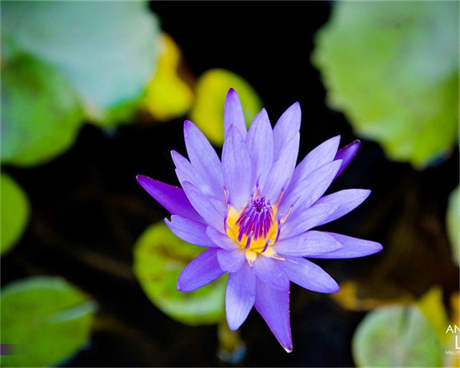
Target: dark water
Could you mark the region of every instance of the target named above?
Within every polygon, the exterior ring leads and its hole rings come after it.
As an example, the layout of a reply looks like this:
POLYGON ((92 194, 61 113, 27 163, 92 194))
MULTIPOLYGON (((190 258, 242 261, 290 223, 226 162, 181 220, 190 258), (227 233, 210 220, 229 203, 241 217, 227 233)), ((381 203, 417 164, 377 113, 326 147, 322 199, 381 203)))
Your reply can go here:
MULTIPOLYGON (((92 295, 100 306, 91 339, 86 349, 66 364, 74 366, 205 366, 225 365, 216 358, 217 336, 215 326, 191 327, 175 322, 155 308, 142 291, 131 271, 133 243, 148 225, 163 218, 167 213, 143 192, 134 179, 140 173, 171 183, 177 183, 169 153, 172 148, 184 153, 181 118, 162 125, 151 123, 127 125, 109 133, 89 125, 83 127, 75 144, 68 152, 45 165, 28 169, 6 167, 28 194, 33 210, 27 231, 14 251, 1 259, 2 284, 31 275, 60 275, 92 295)), ((225 68, 242 76, 259 92, 273 122, 296 99, 302 105, 301 156, 327 138, 341 133, 343 145, 356 138, 343 115, 328 108, 325 103, 325 91, 318 72, 310 63, 314 33, 329 19, 331 4, 327 2, 187 4, 175 2, 153 2, 151 8, 161 20, 162 28, 174 38, 182 50, 190 72, 196 76, 211 68, 225 68)), ((364 140, 359 154, 333 186, 332 191, 343 188, 370 188, 374 193, 364 205, 326 229, 381 242, 385 248, 382 253, 364 259, 319 261, 340 283, 352 279, 367 279, 378 296, 381 286, 390 283, 418 297, 434 284, 442 286, 446 293, 458 289, 457 270, 451 262, 444 220, 448 195, 458 182, 458 150, 437 165, 420 172, 407 164, 388 161, 379 145, 364 140)), ((295 352, 287 355, 271 334, 262 319, 253 311, 241 330, 249 352, 241 364, 251 366, 353 366, 350 344, 353 332, 365 313, 346 311, 326 296, 291 287, 291 319, 295 352)))

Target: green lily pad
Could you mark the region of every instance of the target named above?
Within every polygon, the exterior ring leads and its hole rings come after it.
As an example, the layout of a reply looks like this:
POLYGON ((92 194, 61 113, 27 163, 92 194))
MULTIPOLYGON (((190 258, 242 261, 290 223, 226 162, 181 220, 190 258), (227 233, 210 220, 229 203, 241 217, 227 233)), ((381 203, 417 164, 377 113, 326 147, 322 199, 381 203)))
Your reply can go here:
POLYGON ((449 199, 447 213, 447 217, 446 221, 448 234, 453 248, 452 251, 454 260, 456 264, 460 266, 460 231, 459 227, 460 221, 460 186, 456 186, 458 187, 450 194, 449 199))
POLYGON ((423 314, 416 306, 406 307, 397 306, 379 308, 367 314, 363 321, 359 324, 352 341, 353 356, 356 364, 360 367, 378 366, 383 367, 407 367, 411 366, 438 367, 442 365, 444 350, 443 346, 432 327, 423 314))
POLYGON ((261 100, 253 88, 241 77, 229 71, 222 69, 212 69, 204 73, 199 79, 196 87, 194 104, 190 113, 190 118, 214 144, 222 145, 224 140, 224 129, 223 124, 225 99, 228 91, 231 87, 236 90, 240 98, 248 127, 257 113, 261 110, 262 106, 261 100))
POLYGON ((73 142, 81 124, 82 112, 77 94, 64 77, 51 66, 35 58, 25 55, 19 55, 2 65, 2 91, 1 132, 2 136, 1 155, 1 162, 23 166, 34 165, 45 162, 66 150, 73 142))
POLYGON ((0 221, 1 224, 0 229, 1 233, 0 242, 0 254, 2 255, 7 252, 16 244, 24 230, 29 216, 30 206, 26 195, 14 180, 6 174, 2 174, 0 178, 0 192, 1 196, 0 209, 2 215, 0 221))
POLYGON ((11 283, 2 289, 0 300, 2 321, 1 326, 1 344, 11 344, 12 354, 2 355, 1 360, 2 366, 30 366, 39 367, 56 365, 69 358, 81 349, 88 339, 95 306, 82 292, 70 285, 64 279, 49 277, 33 277, 11 283))
POLYGON ((188 293, 179 292, 176 288, 177 278, 184 267, 193 259, 202 252, 205 248, 194 246, 183 241, 175 236, 164 223, 158 223, 148 228, 136 242, 134 253, 134 272, 147 296, 159 309, 174 319, 186 324, 194 325, 218 323, 224 317, 224 299, 226 280, 225 276, 198 290, 188 293))
POLYGON ((51 64, 63 73, 79 93, 85 104, 86 113, 92 120, 107 124, 114 123, 114 119, 126 118, 126 113, 119 110, 132 110, 131 102, 140 99, 150 78, 154 74, 157 51, 156 39, 158 31, 157 19, 148 9, 147 4, 143 1, 126 1, 107 3, 103 2, 71 1, 56 2, 52 1, 13 1, 4 3, 2 7, 2 39, 7 56, 21 51, 35 56, 51 64), (113 108, 117 113, 110 113, 113 108))
POLYGON ((382 145, 389 157, 395 160, 408 161, 420 168, 451 148, 457 137, 458 109, 458 55, 459 51, 458 28, 458 2, 369 2, 341 1, 335 3, 332 18, 317 36, 313 62, 321 70, 324 82, 327 87, 329 104, 336 109, 343 111, 359 135, 376 140, 382 145))

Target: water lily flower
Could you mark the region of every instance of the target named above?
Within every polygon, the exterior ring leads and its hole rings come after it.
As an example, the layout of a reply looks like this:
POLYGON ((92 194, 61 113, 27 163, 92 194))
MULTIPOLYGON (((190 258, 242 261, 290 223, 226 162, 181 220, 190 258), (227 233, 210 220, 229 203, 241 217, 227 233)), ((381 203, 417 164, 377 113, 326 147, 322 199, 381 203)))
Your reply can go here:
POLYGON ((301 115, 299 103, 295 103, 284 112, 273 129, 265 108, 256 116, 247 131, 241 103, 237 94, 232 88, 227 94, 224 112, 224 126, 225 136, 221 160, 201 131, 190 121, 184 122, 184 134, 188 159, 175 151, 171 152, 181 188, 140 175, 136 178, 144 189, 171 213, 171 218, 165 220, 171 231, 186 242, 207 248, 183 269, 178 279, 177 289, 184 292, 196 290, 228 273, 225 301, 226 317, 230 329, 237 330, 246 319, 252 307, 256 308, 286 351, 292 351, 292 342, 289 311, 289 297, 290 281, 312 291, 323 293, 333 293, 339 290, 339 284, 320 267, 306 258, 351 258, 369 255, 381 250, 382 246, 376 242, 313 229, 343 216, 361 204, 371 193, 367 189, 347 189, 324 195, 329 186, 355 156, 360 144, 357 140, 338 151, 340 135, 327 140, 314 149, 296 166, 299 146, 301 115))

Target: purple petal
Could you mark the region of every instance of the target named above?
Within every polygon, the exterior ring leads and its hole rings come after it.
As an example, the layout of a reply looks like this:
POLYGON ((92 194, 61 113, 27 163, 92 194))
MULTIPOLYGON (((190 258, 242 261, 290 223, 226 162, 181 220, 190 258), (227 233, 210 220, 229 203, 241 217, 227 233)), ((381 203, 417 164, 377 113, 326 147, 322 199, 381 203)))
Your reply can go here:
POLYGON ((225 301, 226 307, 226 315, 229 328, 234 331, 239 328, 246 319, 255 302, 256 290, 256 280, 254 272, 246 262, 238 272, 230 273, 227 284, 225 301))
POLYGON ((191 163, 196 172, 196 176, 207 182, 210 187, 211 187, 215 197, 224 201, 223 179, 221 163, 214 149, 200 130, 191 122, 187 120, 184 123, 184 135, 187 152, 191 163))
POLYGON ((287 352, 291 352, 293 348, 290 323, 289 306, 289 290, 281 290, 270 287, 270 285, 259 280, 257 280, 256 287, 256 296, 255 307, 267 324, 272 332, 279 342, 287 352))
POLYGON ((279 263, 289 279, 291 281, 306 289, 317 292, 326 293, 333 293, 338 291, 339 287, 335 280, 319 266, 303 258, 297 257, 287 257, 285 261, 279 263))
POLYGON ((198 187, 195 182, 196 181, 196 177, 194 169, 190 162, 183 156, 179 153, 173 150, 171 150, 170 154, 175 165, 176 169, 177 176, 180 182, 187 181, 192 183, 198 187), (179 176, 178 171, 180 174, 179 176))
POLYGON ((330 185, 335 177, 341 165, 341 161, 339 160, 328 163, 317 169, 298 183, 292 190, 283 197, 279 211, 281 217, 291 209, 293 211, 297 208, 302 207, 301 209, 310 207, 314 203, 323 195, 330 185))
POLYGON ((203 194, 212 196, 216 199, 215 194, 213 189, 205 179, 199 176, 194 168, 190 162, 184 157, 176 151, 172 150, 171 155, 174 163, 176 167, 175 171, 179 181, 182 185, 186 181, 191 183, 200 190, 203 194))
POLYGON ((281 116, 277 122, 275 126, 273 131, 274 137, 274 156, 276 160, 282 151, 284 146, 298 133, 300 129, 301 117, 301 112, 300 105, 297 101, 287 109, 281 116))
POLYGON ((233 250, 238 249, 238 245, 231 239, 225 234, 221 232, 210 226, 205 230, 207 235, 212 241, 215 245, 223 249, 229 250, 233 250))
POLYGON ((273 147, 273 133, 269 119, 266 110, 262 109, 260 113, 255 117, 250 127, 247 138, 248 150, 251 156, 253 171, 253 180, 262 188, 263 188, 265 181, 273 163, 273 154, 274 156, 273 147))
POLYGON ((206 234, 207 225, 176 215, 171 216, 171 221, 165 218, 165 222, 170 229, 176 236, 185 241, 192 244, 200 246, 209 247, 215 247, 215 246, 206 234))
POLYGON ((192 206, 189 200, 182 189, 150 178, 139 174, 136 178, 139 184, 159 203, 172 214, 175 214, 199 222, 204 222, 203 218, 200 216, 192 206))
POLYGON ((367 256, 378 252, 382 250, 383 248, 381 244, 373 241, 346 236, 341 234, 331 233, 328 232, 327 234, 332 237, 337 241, 341 243, 342 247, 336 250, 326 253, 316 255, 311 258, 325 258, 329 259, 336 258, 354 258, 358 257, 367 256))
POLYGON ((330 162, 334 160, 339 144, 340 140, 340 136, 336 136, 329 139, 318 146, 308 153, 305 157, 296 168, 293 175, 288 189, 285 194, 285 197, 289 195, 290 191, 297 187, 298 187, 298 183, 302 181, 309 176, 312 172, 330 162))
POLYGON ((360 140, 356 140, 344 147, 338 151, 335 157, 335 160, 340 159, 342 160, 342 164, 340 169, 337 174, 337 176, 341 174, 342 172, 348 165, 354 157, 359 149, 360 145, 360 140))
POLYGON ((318 203, 313 206, 303 211, 297 211, 289 216, 285 223, 281 225, 280 236, 280 240, 286 239, 307 231, 323 223, 325 219, 329 218, 336 211, 336 207, 332 204, 324 203, 318 203))
POLYGON ((319 255, 341 249, 343 245, 332 236, 325 232, 315 231, 308 231, 298 236, 276 242, 274 249, 278 254, 292 256, 306 256, 304 257, 319 255))
POLYGON ((225 103, 224 112, 224 126, 225 136, 226 138, 232 126, 233 126, 237 129, 244 139, 246 136, 246 127, 244 115, 240 100, 238 95, 234 89, 230 89, 227 94, 225 103))
POLYGON ((205 220, 209 224, 222 231, 223 231, 224 227, 224 219, 226 214, 226 210, 224 205, 220 202, 208 197, 203 194, 192 184, 188 182, 184 182, 183 185, 184 191, 187 197, 192 205, 196 210, 205 220))
POLYGON ((268 284, 277 289, 284 290, 289 290, 289 281, 285 274, 278 264, 279 261, 263 256, 259 256, 254 263, 254 269, 258 278, 263 282, 268 284))
POLYGON ((240 133, 233 126, 229 131, 224 143, 222 153, 222 164, 225 186, 229 193, 229 198, 232 205, 238 210, 242 208, 249 198, 251 189, 250 187, 252 178, 251 169, 251 163, 249 154, 246 143, 240 133))
POLYGON ((188 264, 182 271, 178 278, 177 284, 177 288, 179 291, 188 292, 198 289, 219 278, 224 272, 220 267, 217 260, 217 249, 207 249, 188 264))
POLYGON ((300 134, 297 132, 294 136, 283 148, 278 158, 274 163, 266 182, 262 192, 265 197, 273 203, 278 199, 282 190, 287 188, 293 172, 295 168, 299 147, 300 134))
POLYGON ((239 249, 229 251, 224 249, 219 249, 217 253, 217 258, 220 266, 224 271, 229 272, 235 272, 239 270, 243 264, 244 260, 245 260, 245 256, 244 252, 239 249))
POLYGON ((358 206, 370 195, 371 191, 363 189, 346 189, 328 195, 321 198, 312 208, 319 205, 327 205, 331 206, 336 209, 316 225, 317 226, 328 223, 337 219, 345 215, 356 208, 358 206))

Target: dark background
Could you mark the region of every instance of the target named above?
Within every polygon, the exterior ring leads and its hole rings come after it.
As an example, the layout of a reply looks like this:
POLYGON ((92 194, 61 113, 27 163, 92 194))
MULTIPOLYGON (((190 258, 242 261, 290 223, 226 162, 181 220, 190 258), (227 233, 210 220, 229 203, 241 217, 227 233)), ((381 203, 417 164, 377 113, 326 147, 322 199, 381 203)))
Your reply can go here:
MULTIPOLYGON (((135 175, 144 174, 169 183, 177 183, 169 153, 172 148, 185 153, 182 131, 184 117, 164 124, 145 121, 105 132, 91 125, 85 125, 73 147, 66 153, 46 165, 24 169, 6 167, 27 193, 33 209, 29 226, 15 250, 1 259, 2 286, 13 280, 32 275, 60 275, 93 296, 99 307, 90 342, 86 348, 66 364, 73 366, 207 366, 225 365, 216 357, 217 339, 216 326, 190 327, 174 321, 153 306, 132 274, 132 250, 137 238, 147 226, 168 214, 136 184, 135 175)), ((243 76, 259 94, 273 123, 288 106, 298 100, 302 108, 302 121, 300 157, 328 138, 341 133, 343 146, 356 138, 344 115, 325 106, 325 90, 318 71, 310 63, 315 32, 330 19, 331 2, 202 3, 154 2, 149 5, 160 19, 162 29, 173 37, 181 49, 189 72, 197 77, 210 68, 225 68, 243 76)), ((444 223, 448 195, 458 183, 458 150, 422 171, 416 171, 409 164, 390 162, 376 143, 364 140, 358 155, 330 190, 355 187, 372 189, 373 193, 368 201, 346 217, 328 226, 330 230, 382 242, 383 252, 363 259, 318 261, 339 283, 352 279, 367 279, 374 286, 375 297, 388 282, 417 297, 434 285, 444 287, 445 295, 458 289, 457 268, 452 264, 444 223)), ((291 320, 295 352, 286 355, 257 312, 253 311, 241 329, 242 336, 247 345, 247 354, 241 364, 249 366, 352 366, 351 339, 357 325, 366 313, 346 311, 326 295, 316 294, 294 286, 291 290, 291 320)))

